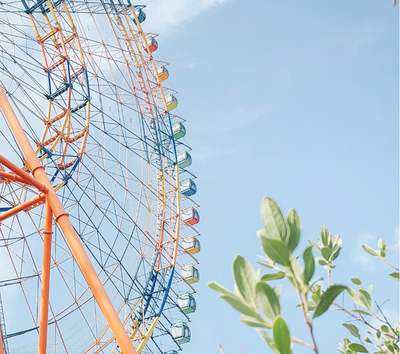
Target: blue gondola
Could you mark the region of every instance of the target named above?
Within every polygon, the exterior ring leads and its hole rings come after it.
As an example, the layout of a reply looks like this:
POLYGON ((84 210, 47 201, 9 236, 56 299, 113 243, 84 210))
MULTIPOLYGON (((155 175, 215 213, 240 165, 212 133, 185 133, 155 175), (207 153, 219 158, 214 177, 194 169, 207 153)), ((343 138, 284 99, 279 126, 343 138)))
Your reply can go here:
MULTIPOLYGON (((146 14, 145 13, 141 7, 135 7, 135 12, 136 16, 138 19, 140 23, 144 22, 146 18, 146 14)), ((136 24, 136 21, 134 16, 132 14, 132 19, 135 24, 136 24)))
POLYGON ((192 179, 188 178, 189 179, 186 179, 181 182, 180 183, 180 189, 182 194, 186 196, 191 196, 195 194, 197 190, 196 184, 195 183, 192 179))
POLYGON ((182 168, 185 168, 191 165, 192 163, 192 158, 188 151, 187 150, 183 150, 185 151, 178 152, 177 156, 178 166, 182 168))
POLYGON ((183 344, 189 342, 191 338, 191 333, 189 328, 185 322, 180 322, 173 324, 171 327, 171 335, 174 340, 179 344, 183 344))

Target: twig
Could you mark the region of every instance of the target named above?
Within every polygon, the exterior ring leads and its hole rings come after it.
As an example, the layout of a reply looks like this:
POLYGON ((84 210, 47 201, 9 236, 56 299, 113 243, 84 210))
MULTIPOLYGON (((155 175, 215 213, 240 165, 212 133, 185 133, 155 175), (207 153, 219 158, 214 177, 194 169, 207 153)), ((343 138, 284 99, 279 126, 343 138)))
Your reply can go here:
POLYGON ((220 343, 218 342, 217 342, 219 349, 221 353, 221 354, 225 354, 220 343))
POLYGON ((386 322, 385 322, 392 330, 395 335, 395 336, 399 337, 398 336, 396 332, 388 320, 384 313, 381 309, 377 302, 375 300, 375 303, 379 311, 380 311, 384 318, 386 322))
POLYGON ((341 310, 343 311, 353 318, 363 323, 376 331, 378 331, 378 329, 370 324, 366 321, 360 316, 357 316, 352 313, 340 305, 335 302, 332 303, 332 304, 337 307, 341 310))
POLYGON ((328 287, 330 287, 331 283, 331 264, 332 263, 328 262, 328 266, 327 270, 328 274, 328 287))
MULTIPOLYGON (((315 351, 317 348, 315 344, 315 342, 313 339, 314 345, 314 346, 299 339, 295 337, 291 336, 291 340, 296 343, 307 347, 315 351)), ((276 270, 283 272, 286 274, 286 271, 278 266, 277 266, 274 264, 271 266, 276 270)), ((300 294, 299 293, 301 303, 303 304, 302 299, 300 294)), ((304 307, 303 309, 303 314, 304 312, 304 307)), ((308 324, 307 322, 307 318, 306 321, 307 325, 308 324)), ((313 333, 312 336, 313 338, 313 333)), ((318 353, 317 351, 316 353, 318 353)), ((296 283, 297 285, 297 282, 296 283)))
POLYGON ((295 284, 296 291, 298 292, 299 297, 305 320, 305 321, 308 326, 313 345, 312 348, 315 353, 318 354, 318 348, 317 348, 315 339, 313 331, 312 323, 309 318, 307 313, 308 311, 307 305, 304 301, 303 297, 300 290, 300 287, 295 276, 295 274, 292 267, 290 266, 291 273, 293 274, 293 281, 295 284))
MULTIPOLYGON (((381 330, 375 327, 365 320, 364 319, 361 315, 359 316, 357 316, 345 309, 345 308, 334 302, 332 304, 339 308, 339 309, 343 311, 353 318, 363 323, 369 327, 373 329, 377 332, 381 330)), ((389 334, 386 334, 386 336, 391 338, 395 339, 397 338, 389 334)), ((382 323, 383 321, 378 318, 382 323)), ((376 317, 375 315, 374 317, 376 317)))
POLYGON ((396 267, 389 262, 384 258, 381 258, 382 262, 383 261, 388 265, 398 271, 400 271, 399 268, 396 267))
POLYGON ((314 350, 314 347, 310 344, 303 341, 295 337, 291 336, 291 340, 296 343, 307 347, 314 350))

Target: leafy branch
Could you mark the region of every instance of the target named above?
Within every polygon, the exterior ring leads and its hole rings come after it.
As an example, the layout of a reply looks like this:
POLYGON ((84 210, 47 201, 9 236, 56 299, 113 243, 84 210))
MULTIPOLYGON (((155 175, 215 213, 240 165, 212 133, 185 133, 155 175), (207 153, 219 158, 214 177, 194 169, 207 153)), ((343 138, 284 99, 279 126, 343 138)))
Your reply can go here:
MULTIPOLYGON (((275 354, 291 354, 295 343, 306 347, 318 354, 318 349, 314 332, 314 320, 333 307, 374 331, 367 331, 368 335, 362 338, 358 327, 351 323, 342 323, 359 342, 353 342, 346 337, 338 350, 344 354, 369 353, 368 346, 373 344, 378 354, 388 353, 399 354, 399 328, 390 324, 381 309, 382 305, 375 304, 379 312, 374 311, 372 303, 372 286, 365 289, 358 278, 351 278, 353 284, 358 285, 358 289, 332 282, 332 271, 337 267, 334 263, 340 255, 343 240, 340 235, 332 236, 326 226, 322 227, 320 236, 316 242, 308 240, 311 245, 296 257, 294 253, 300 243, 302 224, 295 209, 290 209, 284 217, 277 203, 269 197, 264 197, 261 206, 261 217, 264 228, 257 232, 264 254, 258 264, 270 271, 261 276, 262 268, 256 271, 246 259, 239 255, 233 260, 233 270, 235 281, 233 293, 214 281, 207 285, 214 290, 220 292, 219 296, 242 314, 240 321, 246 325, 254 327, 275 354), (298 294, 300 308, 310 335, 311 344, 290 335, 289 327, 283 318, 281 312, 280 296, 282 291, 282 284, 271 286, 271 281, 287 280, 298 294), (313 280, 316 266, 321 266, 327 271, 328 287, 323 290, 318 278, 313 280), (349 309, 334 301, 341 293, 348 294, 353 308, 349 309), (379 320, 383 325, 379 328, 373 325, 365 318, 369 317, 379 320), (314 257, 313 249, 320 253, 321 257, 314 257)), ((380 259, 398 271, 398 269, 386 260, 387 246, 381 238, 378 243, 379 250, 374 250, 367 245, 362 246, 368 253, 380 259)), ((398 280, 398 273, 389 275, 398 280)))

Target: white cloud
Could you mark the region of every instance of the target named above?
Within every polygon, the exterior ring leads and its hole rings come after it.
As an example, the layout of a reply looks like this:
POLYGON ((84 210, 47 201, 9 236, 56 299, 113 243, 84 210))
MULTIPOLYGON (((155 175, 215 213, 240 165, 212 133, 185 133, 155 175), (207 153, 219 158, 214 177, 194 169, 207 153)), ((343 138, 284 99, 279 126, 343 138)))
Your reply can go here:
POLYGON ((156 0, 148 3, 145 10, 147 17, 145 22, 149 27, 153 28, 155 32, 162 33, 164 34, 167 31, 179 26, 183 23, 190 20, 197 15, 208 10, 213 7, 228 1, 226 0, 156 0))

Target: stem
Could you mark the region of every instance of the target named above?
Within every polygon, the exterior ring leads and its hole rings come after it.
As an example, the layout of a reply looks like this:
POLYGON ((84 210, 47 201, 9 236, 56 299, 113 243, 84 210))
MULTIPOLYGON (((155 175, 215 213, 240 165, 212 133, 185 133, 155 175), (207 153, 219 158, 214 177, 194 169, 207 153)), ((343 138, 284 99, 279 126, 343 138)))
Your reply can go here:
MULTIPOLYGON (((307 347, 315 351, 317 349, 315 341, 313 337, 313 333, 311 331, 311 335, 313 340, 314 345, 312 345, 301 340, 295 337, 291 336, 291 340, 296 343, 307 347)), ((286 273, 286 271, 278 266, 277 267, 274 263, 273 268, 276 270, 281 271, 286 273)), ((298 293, 303 307, 303 303, 302 298, 299 292, 298 293)), ((298 286, 297 282, 294 277, 294 281, 296 282, 296 286, 298 286)), ((306 322, 308 325, 307 321, 307 317, 308 318, 305 314, 306 318, 306 322)), ((303 314, 304 312, 304 307, 303 309, 303 314)), ((318 354, 318 351, 315 352, 318 354)), ((291 268, 292 274, 293 272, 291 268)))
POLYGON ((331 283, 331 264, 329 261, 328 266, 328 270, 327 268, 328 276, 328 287, 330 287, 331 283))
MULTIPOLYGON (((372 325, 366 321, 360 316, 357 316, 347 310, 346 309, 335 302, 331 303, 347 314, 358 321, 363 323, 369 327, 373 329, 377 332, 381 330, 377 328, 372 325)), ((385 333, 386 336, 391 338, 395 339, 397 338, 389 334, 385 333)), ((384 321, 379 320, 382 322, 384 321)))
POLYGON ((384 258, 381 258, 386 264, 398 271, 400 271, 399 268, 396 267, 389 262, 384 258))
POLYGON ((316 353, 314 354, 318 354, 318 348, 317 348, 315 339, 313 331, 312 323, 309 318, 308 315, 308 311, 307 304, 308 303, 304 302, 303 296, 300 290, 300 287, 295 276, 295 274, 292 267, 290 265, 289 269, 290 269, 293 276, 293 281, 295 285, 296 290, 298 293, 305 320, 305 321, 308 326, 313 345, 312 344, 311 349, 316 353))
POLYGON ((332 304, 337 307, 341 310, 343 311, 353 318, 363 323, 376 331, 378 331, 378 329, 370 324, 366 321, 360 316, 357 316, 352 313, 340 305, 335 302, 332 303, 332 304))
MULTIPOLYGON (((377 302, 375 300, 375 303, 379 311, 380 311, 384 318, 386 322, 385 322, 392 330, 395 335, 396 338, 397 336, 397 341, 399 336, 397 334, 395 330, 390 323, 381 309, 377 302)), ((386 333, 385 335, 387 335, 386 333)))
POLYGON ((291 340, 296 343, 307 347, 311 349, 315 349, 314 348, 312 345, 305 342, 295 337, 291 336, 291 340))
POLYGON ((225 354, 220 343, 217 341, 218 346, 221 353, 221 354, 225 354))
POLYGON ((286 271, 278 266, 277 267, 274 263, 273 268, 273 269, 287 273, 286 272, 286 271))

